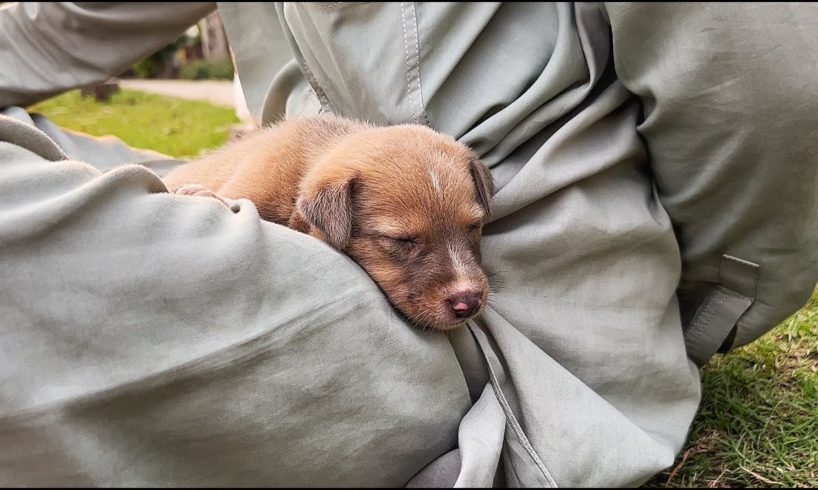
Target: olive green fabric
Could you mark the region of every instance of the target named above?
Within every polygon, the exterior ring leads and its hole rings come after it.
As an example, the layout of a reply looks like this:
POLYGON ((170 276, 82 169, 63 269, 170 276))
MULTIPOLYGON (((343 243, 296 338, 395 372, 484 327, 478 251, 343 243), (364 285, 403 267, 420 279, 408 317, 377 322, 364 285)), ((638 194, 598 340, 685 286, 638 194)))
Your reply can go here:
POLYGON ((173 38, 214 4, 29 4, 0 10, 0 102, 7 116, 0 123, 0 342, 0 448, 0 484, 102 485, 634 486, 671 464, 682 446, 701 395, 697 368, 720 346, 749 342, 803 303, 816 283, 817 95, 812 71, 818 59, 818 18, 809 4, 379 3, 219 3, 249 107, 261 124, 294 114, 329 112, 382 124, 425 123, 473 147, 491 168, 497 184, 492 221, 484 229, 483 260, 496 285, 483 318, 450 335, 417 331, 396 316, 372 281, 352 261, 318 241, 258 218, 248 201, 235 213, 213 201, 168 195, 158 176, 173 165, 136 151, 108 158, 110 144, 63 145, 62 131, 17 107, 67 88, 101 80, 173 38))

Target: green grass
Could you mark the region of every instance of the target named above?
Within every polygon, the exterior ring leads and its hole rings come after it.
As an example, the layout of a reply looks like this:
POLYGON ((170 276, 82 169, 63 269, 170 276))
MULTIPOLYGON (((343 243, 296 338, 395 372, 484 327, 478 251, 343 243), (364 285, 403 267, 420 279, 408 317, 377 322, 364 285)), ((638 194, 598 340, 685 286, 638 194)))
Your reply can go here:
POLYGON ((77 89, 31 106, 28 112, 40 112, 62 127, 96 136, 111 135, 117 136, 130 146, 155 150, 171 156, 183 158, 195 156, 205 149, 221 146, 227 139, 230 127, 238 122, 235 111, 229 108, 217 107, 205 102, 187 100, 123 89, 113 95, 109 101, 98 102, 92 97, 82 98, 77 89))
POLYGON ((724 356, 718 356, 702 369, 703 399, 689 436, 688 443, 672 467, 649 482, 646 487, 818 487, 818 288, 807 305, 759 340, 724 356))
MULTIPOLYGON (((671 487, 716 487, 777 486, 818 487, 818 289, 808 304, 758 341, 724 356, 716 356, 702 371, 703 397, 700 409, 693 423, 687 444, 672 467, 650 481, 646 486, 671 487)), ((62 126, 95 135, 114 134, 133 146, 148 148, 179 157, 196 155, 203 149, 220 145, 226 140, 229 127, 237 121, 232 110, 213 107, 209 104, 123 90, 106 103, 95 102, 92 98, 80 99, 78 92, 71 92, 34 106, 31 110, 40 111, 62 126)))

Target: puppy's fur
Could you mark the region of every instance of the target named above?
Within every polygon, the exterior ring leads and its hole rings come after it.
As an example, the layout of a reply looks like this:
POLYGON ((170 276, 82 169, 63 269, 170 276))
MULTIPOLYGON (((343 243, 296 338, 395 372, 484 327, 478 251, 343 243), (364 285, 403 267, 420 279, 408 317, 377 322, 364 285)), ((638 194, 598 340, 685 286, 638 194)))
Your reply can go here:
POLYGON ((417 324, 443 330, 454 328, 481 311, 486 302, 489 286, 480 262, 480 243, 483 220, 488 216, 493 185, 491 175, 473 152, 450 137, 416 124, 378 127, 332 116, 318 116, 289 120, 261 130, 170 173, 164 180, 171 192, 197 194, 184 184, 197 184, 213 192, 212 197, 252 200, 262 219, 277 222, 320 239, 350 256, 379 284, 394 306, 417 324))

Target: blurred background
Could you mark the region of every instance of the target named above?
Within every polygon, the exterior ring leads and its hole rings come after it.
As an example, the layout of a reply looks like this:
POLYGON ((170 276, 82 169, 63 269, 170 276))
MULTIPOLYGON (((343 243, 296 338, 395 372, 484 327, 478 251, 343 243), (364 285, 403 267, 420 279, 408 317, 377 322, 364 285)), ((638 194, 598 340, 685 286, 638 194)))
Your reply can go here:
POLYGON ((28 107, 29 112, 41 112, 63 128, 96 136, 114 135, 133 147, 150 149, 176 158, 188 158, 196 156, 206 149, 217 147, 255 128, 255 124, 246 106, 224 29, 218 13, 214 12, 191 27, 175 41, 133 65, 119 76, 98 84, 67 92, 28 107))

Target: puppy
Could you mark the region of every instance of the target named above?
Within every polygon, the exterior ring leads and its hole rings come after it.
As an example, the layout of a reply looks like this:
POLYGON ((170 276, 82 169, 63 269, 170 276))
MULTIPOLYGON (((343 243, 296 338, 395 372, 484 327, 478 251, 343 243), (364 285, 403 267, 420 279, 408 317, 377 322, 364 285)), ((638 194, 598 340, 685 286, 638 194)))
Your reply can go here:
POLYGON ((351 257, 374 279, 394 306, 417 325, 442 330, 454 329, 483 310, 490 286, 481 265, 480 244, 483 221, 490 214, 489 201, 493 191, 492 175, 471 150, 447 136, 420 125, 375 126, 332 116, 323 115, 289 120, 256 132, 171 172, 163 179, 172 193, 217 197, 226 202, 244 197, 255 204, 261 217, 318 238, 351 257))

